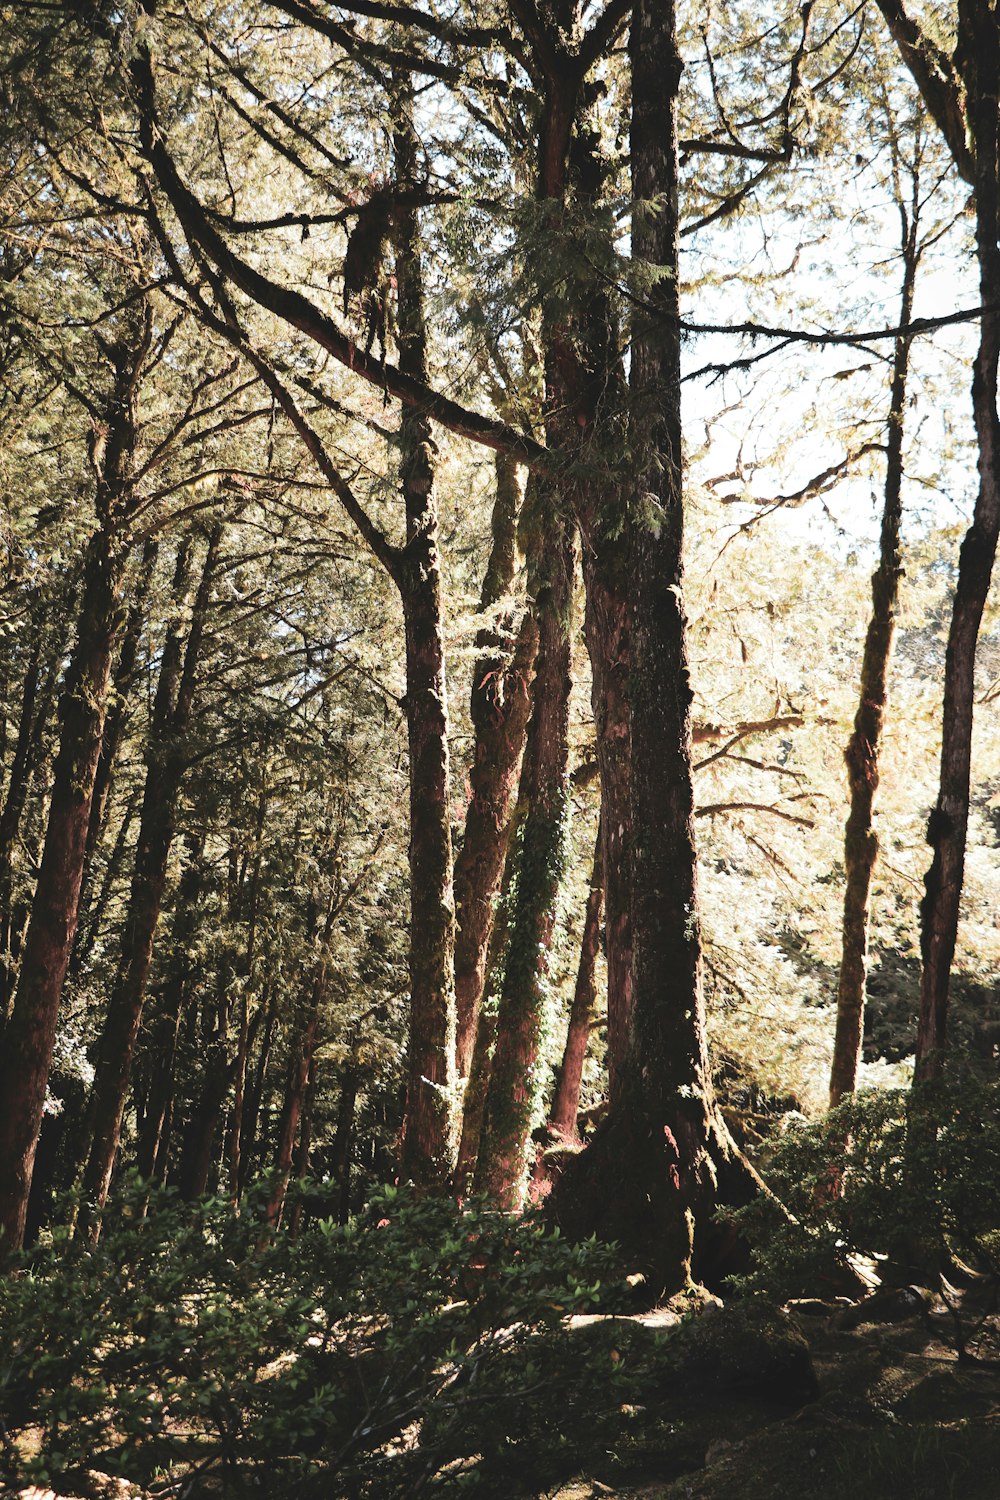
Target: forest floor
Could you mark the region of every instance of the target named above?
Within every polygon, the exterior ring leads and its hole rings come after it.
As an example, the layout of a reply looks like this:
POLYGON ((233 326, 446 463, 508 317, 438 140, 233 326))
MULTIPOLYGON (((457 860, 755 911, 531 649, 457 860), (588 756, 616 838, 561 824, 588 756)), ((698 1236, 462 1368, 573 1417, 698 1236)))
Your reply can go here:
POLYGON ((791 1316, 806 1341, 816 1381, 815 1395, 802 1386, 800 1402, 793 1385, 775 1393, 763 1377, 757 1388, 729 1391, 714 1401, 701 1398, 698 1412, 668 1401, 656 1421, 645 1421, 643 1437, 628 1461, 635 1468, 627 1483, 582 1477, 543 1492, 551 1500, 794 1500, 1000 1500, 1000 1319, 976 1304, 977 1292, 965 1294, 961 1313, 967 1330, 981 1321, 966 1358, 957 1356, 954 1317, 939 1297, 912 1298, 896 1293, 849 1307, 817 1302, 790 1305, 791 1316))

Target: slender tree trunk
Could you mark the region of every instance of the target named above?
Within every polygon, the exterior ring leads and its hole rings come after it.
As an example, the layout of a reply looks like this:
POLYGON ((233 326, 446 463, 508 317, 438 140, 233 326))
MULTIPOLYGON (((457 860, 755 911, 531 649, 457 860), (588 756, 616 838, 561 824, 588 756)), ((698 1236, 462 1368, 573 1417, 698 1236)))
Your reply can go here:
POLYGON ((591 881, 586 904, 579 964, 565 1047, 549 1118, 550 1130, 570 1140, 577 1139, 577 1119, 583 1070, 589 1044, 591 1025, 596 1005, 596 967, 600 944, 600 932, 604 893, 604 833, 599 824, 595 846, 591 881))
POLYGON ((1000 349, 1000 269, 998 193, 1000 170, 1000 119, 995 84, 1000 72, 1000 19, 987 0, 959 0, 959 24, 967 93, 967 116, 975 157, 976 235, 980 274, 980 340, 974 368, 972 399, 979 451, 979 488, 972 524, 962 544, 946 657, 939 795, 928 824, 927 839, 934 852, 921 909, 922 980, 914 1081, 919 1083, 940 1077, 944 1062, 950 974, 956 943, 968 824, 976 646, 1000 533, 1000 421, 997 410, 997 380, 1000 349))
MULTIPOLYGON (((537 626, 531 609, 525 610, 512 653, 504 648, 504 640, 513 628, 513 615, 509 612, 501 623, 486 626, 477 634, 478 657, 474 668, 470 707, 474 734, 474 755, 470 775, 470 798, 462 847, 455 864, 455 894, 458 925, 455 951, 456 1031, 456 1068, 460 1079, 469 1076, 495 907, 508 851, 512 807, 524 746, 531 701, 530 682, 537 645, 537 626)), ((520 496, 515 464, 508 456, 497 456, 497 484, 493 515, 493 546, 482 589, 481 610, 485 613, 494 608, 513 586, 516 563, 516 530, 520 496)))
POLYGON ((114 390, 105 431, 96 434, 91 458, 98 473, 96 503, 99 526, 88 547, 78 633, 60 704, 60 737, 44 846, 13 1008, 6 1026, 0 1068, 0 1229, 5 1251, 21 1245, 36 1147, 55 1038, 58 1009, 76 927, 93 788, 101 744, 113 653, 121 625, 121 593, 128 543, 122 527, 128 509, 132 458, 136 437, 135 394, 150 331, 147 313, 132 348, 117 351, 114 390))
POLYGON ((539 632, 533 711, 526 750, 522 790, 526 811, 499 1007, 497 1029, 475 1185, 500 1207, 520 1208, 526 1184, 527 1146, 540 1102, 539 1050, 548 1018, 548 957, 553 937, 565 855, 568 808, 568 746, 571 651, 569 625, 575 567, 575 548, 570 523, 550 508, 546 547, 532 568, 539 632))
MULTIPOLYGON (((511 834, 511 850, 504 866, 499 900, 491 934, 485 969, 485 977, 471 1062, 463 1097, 462 1127, 454 1177, 454 1189, 460 1199, 470 1191, 478 1160, 497 1026, 497 984, 501 982, 510 930, 511 894, 515 880, 515 869, 519 861, 519 826, 527 812, 519 791, 511 834)), ((521 786, 525 782, 529 769, 522 763, 521 786)))
MULTIPOLYGON (((406 652, 406 706, 410 767, 410 969, 411 989, 406 1101, 400 1156, 401 1174, 424 1186, 445 1183, 450 1168, 455 1046, 455 923, 450 816, 450 785, 442 596, 434 465, 435 448, 429 417, 418 409, 405 407, 400 432, 402 492, 405 506, 407 543, 397 577, 404 613, 406 652)), ((425 383, 427 376, 427 349, 419 221, 416 207, 411 204, 398 210, 396 236, 400 371, 425 383)), ((394 139, 397 179, 404 186, 418 181, 418 147, 412 120, 412 91, 408 82, 399 88, 394 139)))
POLYGON ((158 541, 153 537, 145 543, 114 673, 91 806, 83 884, 86 891, 90 862, 107 824, 114 774, 131 707, 129 697, 136 677, 139 651, 148 613, 148 597, 159 549, 158 541))
MULTIPOLYGON (((314 1049, 310 1060, 299 1130, 299 1136, 294 1157, 292 1171, 295 1180, 301 1182, 308 1177, 310 1165, 317 1076, 316 1054, 314 1049)), ((301 1229, 303 1214, 303 1199, 300 1192, 296 1198, 289 1222, 289 1232, 292 1239, 297 1239, 301 1229)))
POLYGON ((4 1027, 14 986, 17 960, 14 912, 14 849, 44 728, 45 715, 39 712, 41 635, 36 631, 31 657, 28 662, 22 684, 18 731, 0 819, 0 1034, 4 1027))
POLYGON ((253 1071, 241 1114, 240 1129, 240 1158, 236 1189, 237 1196, 241 1198, 248 1184, 251 1171, 258 1158, 258 1129, 266 1079, 277 1020, 278 988, 275 984, 264 1002, 263 998, 258 1016, 263 1014, 264 1018, 256 1067, 253 1071))
POLYGON ((198 903, 204 881, 203 842, 188 835, 186 839, 188 858, 179 880, 174 906, 172 933, 172 956, 146 1037, 142 1060, 145 1076, 145 1107, 137 1147, 137 1167, 140 1177, 148 1181, 163 1181, 175 1079, 175 1069, 181 1017, 191 989, 190 949, 198 921, 198 903))
MULTIPOLYGON (((89 1116, 90 1147, 82 1179, 85 1204, 98 1211, 106 1200, 119 1143, 122 1120, 165 887, 169 857, 176 826, 177 803, 186 763, 185 741, 193 708, 198 665, 222 529, 217 523, 209 538, 185 647, 181 614, 188 585, 188 556, 185 547, 179 552, 175 585, 179 614, 171 625, 163 651, 147 751, 147 772, 126 929, 126 946, 117 980, 112 990, 99 1048, 89 1116)), ((79 1226, 85 1232, 89 1215, 81 1214, 79 1226)), ((98 1233, 98 1221, 90 1220, 92 1237, 98 1233)))
POLYGON ((295 1152, 296 1139, 302 1119, 310 1074, 313 1067, 318 1030, 319 1009, 323 998, 325 966, 313 980, 301 1031, 294 1041, 288 1067, 282 1110, 279 1124, 270 1192, 266 1215, 268 1224, 276 1230, 280 1224, 295 1152))
MULTIPOLYGON (((830 1088, 831 1108, 856 1087, 862 1049, 867 976, 871 883, 879 845, 873 824, 874 803, 880 776, 879 760, 888 694, 888 674, 892 654, 899 584, 903 570, 900 549, 904 424, 910 341, 903 331, 895 342, 887 437, 886 468, 879 565, 871 580, 872 605, 862 661, 859 704, 846 754, 851 804, 845 832, 845 884, 842 956, 838 988, 837 1016, 830 1088)), ((904 272, 899 325, 904 332, 910 324, 919 250, 918 242, 919 204, 918 181, 916 177, 910 214, 902 203, 904 272)))
POLYGON ((341 1090, 334 1139, 331 1151, 331 1171, 339 1186, 339 1204, 338 1219, 341 1224, 347 1223, 350 1213, 351 1179, 351 1163, 355 1129, 359 1071, 356 1057, 353 1050, 345 1066, 341 1081, 341 1090))
POLYGON ((594 516, 584 535, 584 577, 586 589, 586 632, 592 671, 592 695, 601 779, 601 824, 604 842, 602 854, 607 964, 607 1062, 610 1100, 616 1100, 629 1033, 632 973, 630 837, 631 811, 631 746, 628 694, 630 660, 629 585, 621 541, 601 534, 599 517, 594 516))

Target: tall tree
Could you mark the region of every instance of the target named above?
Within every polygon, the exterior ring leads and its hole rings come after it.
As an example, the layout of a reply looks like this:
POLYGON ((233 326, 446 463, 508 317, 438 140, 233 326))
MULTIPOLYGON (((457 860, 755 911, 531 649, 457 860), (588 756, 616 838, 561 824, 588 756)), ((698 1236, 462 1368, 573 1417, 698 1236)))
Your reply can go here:
POLYGON ((921 248, 920 220, 922 204, 920 126, 916 125, 908 202, 903 196, 899 135, 890 122, 894 186, 901 227, 902 284, 898 322, 900 330, 894 345, 886 443, 886 457, 879 562, 871 582, 872 607, 863 651, 858 708, 846 754, 850 803, 845 835, 845 884, 842 951, 838 988, 836 1026, 830 1085, 830 1103, 835 1106, 856 1087, 863 1042, 872 877, 879 847, 872 816, 880 777, 880 758, 894 636, 899 585, 903 571, 900 538, 904 468, 903 445, 911 344, 909 333, 921 248))
POLYGON ((1000 534, 1000 416, 997 409, 997 379, 1000 354, 1000 114, 995 82, 1000 73, 1000 18, 989 0, 959 0, 956 11, 956 51, 952 58, 905 11, 899 0, 879 0, 879 7, 928 108, 943 133, 959 173, 972 184, 975 193, 976 241, 980 283, 979 345, 973 372, 972 403, 978 446, 979 486, 972 522, 962 544, 946 655, 939 793, 926 831, 933 853, 921 909, 922 982, 915 1071, 916 1083, 939 1077, 944 1066, 950 978, 956 946, 968 830, 976 648, 1000 534))
POLYGON ((169 857, 176 830, 177 806, 186 761, 185 744, 194 705, 199 660, 222 531, 218 521, 208 535, 199 584, 191 608, 190 623, 184 640, 183 615, 187 601, 188 548, 179 549, 175 588, 181 597, 163 649, 151 721, 146 777, 120 970, 111 992, 100 1041, 88 1120, 89 1147, 81 1185, 88 1210, 79 1221, 80 1228, 92 1223, 89 1210, 101 1208, 106 1200, 118 1147, 122 1120, 166 882, 169 857))
POLYGON ((0 1222, 6 1248, 19 1246, 23 1234, 34 1159, 55 1038, 58 1009, 76 927, 92 795, 100 750, 113 655, 121 624, 121 598, 129 543, 128 520, 137 500, 132 482, 137 438, 137 406, 143 366, 151 344, 152 316, 148 302, 140 298, 122 313, 116 338, 102 341, 111 379, 103 411, 95 414, 90 459, 95 481, 94 502, 98 525, 88 546, 76 640, 60 702, 60 738, 44 847, 13 1007, 5 1029, 0 1072, 0 1222))
POLYGON ((676 1290, 692 1276, 717 1277, 731 1243, 713 1217, 719 1204, 745 1201, 758 1188, 754 1175, 735 1148, 715 1103, 707 1056, 691 763, 691 701, 683 594, 683 505, 680 400, 680 336, 676 103, 683 66, 676 46, 674 6, 635 0, 629 43, 631 70, 632 253, 640 304, 633 321, 631 372, 633 474, 627 519, 632 582, 630 702, 631 743, 632 957, 632 1017, 620 1095, 590 1146, 568 1166, 549 1200, 554 1218, 575 1233, 595 1230, 618 1240, 645 1268, 652 1291, 676 1290))

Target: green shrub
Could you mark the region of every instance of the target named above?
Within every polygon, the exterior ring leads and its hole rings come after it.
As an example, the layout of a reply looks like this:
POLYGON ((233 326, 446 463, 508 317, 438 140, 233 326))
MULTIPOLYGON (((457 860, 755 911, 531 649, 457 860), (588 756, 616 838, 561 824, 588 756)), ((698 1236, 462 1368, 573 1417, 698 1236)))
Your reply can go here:
POLYGON ((744 1283, 751 1289, 787 1297, 843 1289, 845 1275, 861 1256, 898 1279, 941 1278, 958 1260, 991 1278, 1000 1277, 1000 1085, 972 1080, 926 1086, 916 1091, 865 1092, 853 1097, 819 1121, 792 1128, 775 1149, 765 1171, 775 1199, 761 1198, 735 1216, 755 1248, 755 1271, 744 1283))
POLYGON ((474 1419, 482 1368, 521 1350, 571 1311, 594 1308, 617 1282, 613 1258, 595 1245, 571 1246, 536 1224, 388 1189, 348 1226, 316 1222, 295 1242, 280 1234, 260 1249, 261 1222, 216 1199, 185 1206, 169 1193, 156 1194, 143 1215, 146 1190, 135 1183, 108 1216, 96 1249, 75 1246, 64 1235, 26 1256, 0 1283, 0 1412, 3 1447, 1 1478, 11 1484, 60 1482, 61 1492, 86 1492, 89 1471, 122 1476, 155 1492, 231 1494, 403 1495, 450 1461, 456 1433, 474 1419), (436 1402, 433 1440, 419 1445, 419 1428, 436 1402))

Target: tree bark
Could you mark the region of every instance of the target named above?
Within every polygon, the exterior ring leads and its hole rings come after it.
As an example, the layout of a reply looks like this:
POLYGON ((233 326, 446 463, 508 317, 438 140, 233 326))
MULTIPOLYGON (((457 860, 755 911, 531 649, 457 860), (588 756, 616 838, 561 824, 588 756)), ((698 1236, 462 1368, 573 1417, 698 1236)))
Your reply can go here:
POLYGON ((203 841, 189 835, 186 839, 187 861, 180 876, 174 903, 171 938, 172 956, 157 997, 151 1024, 146 1030, 141 1062, 144 1079, 144 1108, 137 1146, 137 1169, 143 1180, 163 1182, 175 1082, 175 1067, 181 1017, 191 991, 191 970, 189 954, 198 923, 198 904, 204 882, 203 841))
MULTIPOLYGON (((485 977, 470 1068, 463 1095, 462 1125, 454 1178, 455 1193, 460 1200, 470 1191, 478 1160, 497 1025, 497 984, 501 982, 510 930, 510 901, 519 855, 518 829, 527 810, 519 793, 512 822, 511 839, 512 847, 504 866, 499 900, 491 934, 485 969, 485 977)), ((528 769, 522 762, 521 783, 525 781, 528 769)))
POLYGON ((899 324, 902 331, 895 341, 886 451, 886 466, 879 564, 871 580, 872 606, 862 660, 859 703, 845 758, 848 772, 850 803, 845 833, 845 885, 842 950, 830 1090, 831 1108, 856 1087, 862 1050, 867 976, 871 885, 879 845, 873 824, 874 801, 880 778, 880 753, 888 693, 888 676, 894 640, 899 583, 903 572, 900 548, 904 424, 910 341, 905 332, 911 321, 914 288, 919 256, 919 180, 915 173, 910 211, 899 202, 903 225, 903 280, 899 324))
POLYGON ((0 1237, 5 1251, 21 1246, 35 1153, 56 1032, 58 1009, 76 927, 92 796, 103 731, 112 657, 121 626, 121 596, 128 541, 124 527, 130 504, 130 484, 136 436, 136 392, 150 332, 149 310, 142 310, 133 339, 110 347, 115 373, 105 426, 95 433, 91 459, 97 473, 96 506, 99 526, 88 546, 78 632, 60 703, 60 739, 43 851, 14 1003, 5 1031, 0 1070, 0 1237))
POLYGON ((600 933, 604 894, 603 854, 605 843, 603 831, 599 823, 595 846, 590 887, 587 898, 577 977, 560 1071, 549 1117, 550 1130, 569 1140, 577 1140, 577 1119, 584 1064, 589 1046, 591 1025, 596 1006, 596 966, 600 945, 600 933))
MULTIPOLYGON (((462 847, 455 863, 455 897, 458 922, 455 953, 456 1031, 456 1072, 463 1079, 470 1071, 496 903, 509 846, 512 805, 525 743, 531 700, 530 683, 537 646, 537 624, 530 608, 524 612, 512 652, 505 648, 505 639, 513 629, 514 615, 509 611, 502 621, 479 630, 470 706, 474 735, 474 753, 470 776, 470 798, 462 847)), ((496 461, 497 484, 493 515, 493 546, 482 589, 481 609, 485 614, 509 593, 514 581, 516 562, 516 529, 520 498, 515 463, 502 454, 496 461)))
MULTIPOLYGON (((428 414, 418 407, 405 408, 400 431, 401 471, 407 541, 397 578, 403 606, 406 649, 406 707, 410 768, 410 972, 411 988, 406 1100, 400 1156, 401 1174, 426 1187, 445 1183, 451 1166, 455 1036, 455 915, 450 817, 450 783, 443 619, 434 460, 436 450, 428 414)), ((419 220, 413 203, 398 210, 396 237, 400 370, 422 383, 426 382, 427 352, 419 220)), ((394 142, 397 181, 402 184, 418 181, 418 147, 412 119, 412 91, 408 83, 399 87, 394 142)))
POLYGON ((293 1163, 297 1136, 302 1118, 317 1041, 319 1014, 324 988, 325 966, 321 966, 320 972, 314 977, 301 1028, 294 1039, 287 1072, 266 1216, 271 1229, 279 1228, 293 1163))
POLYGON ((632 1019, 619 1096, 589 1147, 569 1165, 548 1199, 550 1215, 574 1236, 594 1232, 616 1239, 645 1273, 651 1294, 678 1289, 693 1275, 716 1280, 732 1240, 712 1219, 717 1204, 747 1199, 757 1180, 736 1151, 715 1105, 707 1057, 691 760, 691 702, 682 583, 683 524, 677 223, 676 99, 682 66, 676 47, 673 5, 662 0, 635 0, 629 48, 632 70, 633 261, 658 268, 662 273, 644 299, 648 313, 634 312, 631 353, 633 488, 627 522, 631 561, 631 667, 632 1019))
POLYGON ((569 629, 575 568, 575 547, 570 522, 550 503, 546 528, 547 542, 528 586, 534 586, 539 635, 533 710, 526 749, 522 791, 526 813, 518 862, 512 917, 498 1011, 497 1036, 490 1075, 476 1178, 477 1190, 486 1193, 498 1207, 520 1208, 526 1184, 527 1144, 540 1102, 539 1050, 548 1018, 548 963, 565 856, 568 809, 568 747, 571 652, 569 629))
POLYGON ((86 1207, 78 1222, 79 1231, 97 1235, 99 1222, 89 1216, 105 1203, 119 1143, 122 1120, 165 887, 169 857, 176 827, 177 804, 186 764, 186 739, 194 703, 199 659, 222 531, 218 522, 209 537, 185 646, 180 619, 188 584, 188 554, 184 546, 179 551, 175 581, 178 615, 167 632, 154 701, 147 754, 147 771, 121 965, 110 999, 99 1047, 89 1115, 90 1146, 81 1183, 86 1207))
POLYGON ((997 411, 997 379, 1000 357, 1000 271, 998 183, 1000 176, 1000 116, 995 83, 1000 72, 1000 19, 987 0, 959 0, 959 50, 966 82, 967 116, 975 163, 976 238, 980 276, 980 340, 974 367, 972 400, 979 452, 979 487, 972 523, 962 545, 946 655, 939 794, 926 831, 933 853, 921 908, 921 945, 923 964, 914 1082, 919 1083, 939 1078, 944 1066, 950 973, 956 945, 968 824, 976 646, 1000 533, 1000 418, 997 411))

